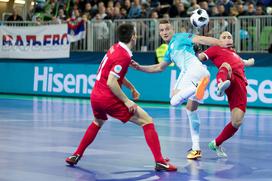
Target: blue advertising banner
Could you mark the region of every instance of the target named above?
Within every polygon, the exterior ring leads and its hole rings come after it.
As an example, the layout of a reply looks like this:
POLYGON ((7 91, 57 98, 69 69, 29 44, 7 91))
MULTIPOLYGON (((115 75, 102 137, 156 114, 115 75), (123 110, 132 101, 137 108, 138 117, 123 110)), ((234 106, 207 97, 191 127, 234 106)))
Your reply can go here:
MULTIPOLYGON (((43 95, 66 96, 76 97, 89 97, 95 82, 98 65, 96 64, 57 64, 13 63, 2 62, 0 65, 0 93, 7 93, 26 94, 43 95)), ((145 73, 130 69, 127 75, 128 79, 134 84, 141 94, 140 100, 145 101, 150 101, 169 102, 171 90, 174 85, 177 78, 178 78, 179 72, 176 68, 169 67, 164 72, 151 74, 145 73)), ((271 67, 253 67, 245 69, 249 84, 247 88, 248 92, 248 106, 272 108, 272 80, 271 67)), ((208 68, 211 74, 211 81, 206 91, 204 104, 227 105, 226 97, 220 97, 216 96, 216 85, 215 76, 217 71, 216 67, 209 66, 208 68)), ((125 90, 129 97, 129 91, 125 90)))

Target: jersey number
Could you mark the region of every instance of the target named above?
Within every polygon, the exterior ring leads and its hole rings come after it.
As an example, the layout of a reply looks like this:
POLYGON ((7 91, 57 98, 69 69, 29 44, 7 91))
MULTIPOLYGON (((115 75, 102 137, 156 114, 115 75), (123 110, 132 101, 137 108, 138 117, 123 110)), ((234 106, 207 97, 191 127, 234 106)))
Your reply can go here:
POLYGON ((108 59, 107 55, 105 55, 99 67, 98 72, 96 79, 99 80, 100 80, 102 70, 106 63, 108 59))

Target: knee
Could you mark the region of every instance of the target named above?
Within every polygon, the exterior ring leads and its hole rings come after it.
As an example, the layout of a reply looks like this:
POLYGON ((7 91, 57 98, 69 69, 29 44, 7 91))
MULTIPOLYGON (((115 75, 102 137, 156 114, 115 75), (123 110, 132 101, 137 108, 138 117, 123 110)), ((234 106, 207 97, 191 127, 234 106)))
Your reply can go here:
POLYGON ((145 119, 145 123, 143 124, 148 124, 153 123, 153 118, 152 117, 148 115, 146 121, 145 119))
POLYGON ((232 120, 232 125, 236 128, 238 128, 242 125, 243 121, 242 119, 234 119, 236 120, 232 120))
POLYGON ((230 71, 232 70, 232 69, 229 63, 224 62, 220 67, 220 68, 223 67, 227 68, 229 72, 230 71))
POLYGON ((106 120, 96 119, 92 122, 94 122, 94 124, 98 125, 96 126, 102 127, 105 121, 106 120))

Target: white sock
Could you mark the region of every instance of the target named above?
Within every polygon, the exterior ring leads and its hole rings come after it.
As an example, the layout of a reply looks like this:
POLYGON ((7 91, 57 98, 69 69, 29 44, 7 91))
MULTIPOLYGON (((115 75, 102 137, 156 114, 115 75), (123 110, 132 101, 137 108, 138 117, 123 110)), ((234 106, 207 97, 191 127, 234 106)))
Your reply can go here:
POLYGON ((200 150, 199 138, 200 128, 200 121, 197 110, 195 111, 191 111, 187 109, 186 108, 186 112, 189 120, 190 130, 192 142, 192 150, 200 150))
POLYGON ((172 97, 170 102, 172 106, 179 106, 177 105, 181 104, 195 93, 196 87, 192 86, 194 87, 188 87, 184 89, 179 90, 179 92, 177 93, 172 97))

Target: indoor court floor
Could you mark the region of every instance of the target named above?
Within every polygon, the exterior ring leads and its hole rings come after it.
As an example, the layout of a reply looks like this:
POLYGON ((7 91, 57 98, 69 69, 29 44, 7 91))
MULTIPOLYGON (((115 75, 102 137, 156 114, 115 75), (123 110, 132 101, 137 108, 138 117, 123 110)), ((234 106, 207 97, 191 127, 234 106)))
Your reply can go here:
POLYGON ((90 181, 94 180, 103 181, 149 181, 153 180, 168 181, 178 180, 183 181, 189 180, 194 181, 200 180, 231 181, 268 181, 272 180, 272 111, 268 109, 248 109, 243 125, 236 135, 222 145, 229 157, 225 159, 218 159, 216 154, 208 149, 208 143, 217 136, 229 119, 230 115, 228 107, 214 107, 202 105, 199 110, 201 121, 201 145, 203 156, 200 161, 187 160, 185 156, 191 145, 189 126, 184 107, 174 108, 164 104, 153 104, 141 103, 140 105, 153 117, 161 142, 162 151, 164 155, 170 158, 172 163, 178 166, 178 172, 155 172, 153 158, 144 138, 142 129, 131 123, 124 124, 117 120, 110 118, 103 127, 93 144, 87 149, 84 156, 75 167, 67 166, 64 160, 75 150, 86 129, 91 122, 93 117, 88 99, 41 97, 9 95, 0 95, 0 181, 90 181))

